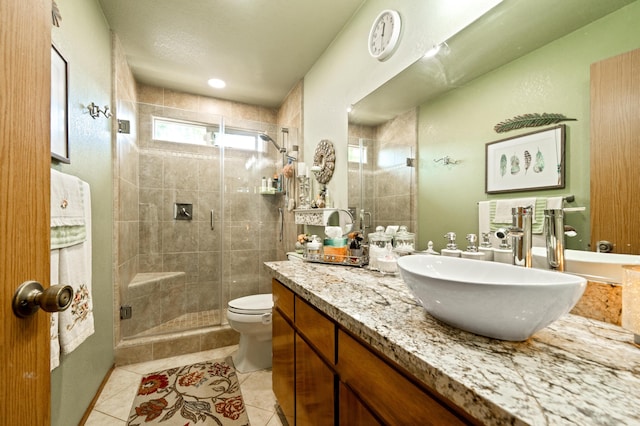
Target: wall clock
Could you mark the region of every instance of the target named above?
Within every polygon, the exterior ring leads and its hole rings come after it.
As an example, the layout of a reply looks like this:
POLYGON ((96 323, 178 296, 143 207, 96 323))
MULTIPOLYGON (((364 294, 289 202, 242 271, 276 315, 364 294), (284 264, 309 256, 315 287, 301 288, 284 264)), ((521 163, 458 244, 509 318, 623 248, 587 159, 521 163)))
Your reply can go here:
POLYGON ((394 10, 383 10, 375 19, 371 28, 368 39, 368 49, 371 56, 381 61, 386 60, 395 50, 398 45, 401 29, 401 19, 399 13, 394 10))

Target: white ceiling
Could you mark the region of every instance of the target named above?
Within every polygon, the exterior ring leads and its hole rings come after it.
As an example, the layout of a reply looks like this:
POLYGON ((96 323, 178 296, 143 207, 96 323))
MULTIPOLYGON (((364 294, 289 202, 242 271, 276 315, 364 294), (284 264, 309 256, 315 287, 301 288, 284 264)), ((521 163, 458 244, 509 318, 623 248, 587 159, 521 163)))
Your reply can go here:
POLYGON ((335 38, 365 0, 99 0, 110 27, 117 35, 126 53, 127 60, 137 81, 180 91, 270 107, 278 107, 296 83, 300 81, 335 38), (206 84, 211 77, 226 80, 227 88, 214 90, 206 84))

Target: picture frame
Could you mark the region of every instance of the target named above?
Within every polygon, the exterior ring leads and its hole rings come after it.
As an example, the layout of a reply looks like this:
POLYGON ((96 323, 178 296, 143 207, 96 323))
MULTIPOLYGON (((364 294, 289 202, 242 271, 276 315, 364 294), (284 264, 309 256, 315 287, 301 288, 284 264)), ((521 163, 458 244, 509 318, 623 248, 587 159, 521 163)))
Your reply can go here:
POLYGON ((68 125, 69 121, 68 112, 68 64, 66 60, 57 48, 52 45, 51 52, 51 114, 50 118, 51 126, 51 158, 60 162, 70 164, 69 145, 69 136, 68 125))
POLYGON ((565 145, 566 125, 562 124, 553 127, 500 140, 486 144, 485 151, 485 189, 487 194, 525 191, 565 187, 565 145))

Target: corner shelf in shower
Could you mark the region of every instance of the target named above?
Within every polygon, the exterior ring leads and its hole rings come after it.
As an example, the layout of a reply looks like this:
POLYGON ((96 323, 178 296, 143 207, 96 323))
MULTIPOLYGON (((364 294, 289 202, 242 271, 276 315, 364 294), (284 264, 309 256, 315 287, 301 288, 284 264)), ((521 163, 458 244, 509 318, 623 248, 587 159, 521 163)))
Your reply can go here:
POLYGON ((259 194, 264 195, 272 195, 281 194, 284 192, 282 191, 278 191, 274 189, 260 189, 259 192, 259 194))

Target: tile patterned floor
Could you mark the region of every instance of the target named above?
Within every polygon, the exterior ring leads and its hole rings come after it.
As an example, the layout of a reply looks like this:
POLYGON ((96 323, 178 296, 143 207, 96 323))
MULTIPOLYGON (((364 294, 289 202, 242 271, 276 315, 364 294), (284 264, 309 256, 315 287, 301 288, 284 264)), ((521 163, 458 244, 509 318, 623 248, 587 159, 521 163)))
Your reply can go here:
MULTIPOLYGON (((132 403, 143 375, 175 366, 191 364, 199 361, 223 358, 231 354, 237 349, 237 345, 202 352, 118 367, 113 371, 85 425, 90 426, 125 426, 132 403)), ((272 390, 271 369, 247 373, 237 373, 249 418, 252 426, 283 426, 275 410, 276 401, 272 390)))

